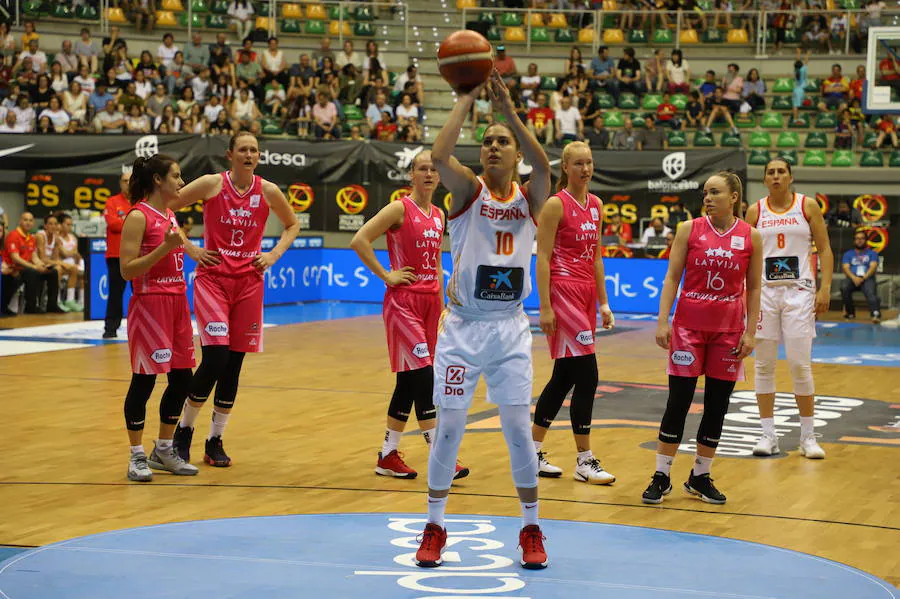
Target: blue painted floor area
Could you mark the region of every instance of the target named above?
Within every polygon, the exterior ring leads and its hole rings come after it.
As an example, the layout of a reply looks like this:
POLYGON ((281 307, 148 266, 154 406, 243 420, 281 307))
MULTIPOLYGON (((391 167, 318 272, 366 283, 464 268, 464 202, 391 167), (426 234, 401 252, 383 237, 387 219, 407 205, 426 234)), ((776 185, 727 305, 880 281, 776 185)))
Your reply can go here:
POLYGON ((27 549, 19 547, 0 546, 0 562, 1 562, 25 551, 27 549))
POLYGON ((29 551, 0 564, 0 592, 11 599, 120 599, 126 591, 129 599, 214 597, 218 598, 342 598, 393 599, 465 596, 532 597, 554 599, 581 596, 608 599, 677 599, 694 598, 765 599, 897 599, 897 591, 889 584, 854 568, 805 554, 742 541, 644 528, 569 521, 543 521, 551 565, 544 571, 526 571, 519 566, 517 549, 519 518, 456 515, 446 521, 450 537, 444 553, 445 566, 435 569, 419 569, 412 562, 424 521, 421 515, 385 514, 330 514, 227 519, 162 525, 79 538, 29 551))

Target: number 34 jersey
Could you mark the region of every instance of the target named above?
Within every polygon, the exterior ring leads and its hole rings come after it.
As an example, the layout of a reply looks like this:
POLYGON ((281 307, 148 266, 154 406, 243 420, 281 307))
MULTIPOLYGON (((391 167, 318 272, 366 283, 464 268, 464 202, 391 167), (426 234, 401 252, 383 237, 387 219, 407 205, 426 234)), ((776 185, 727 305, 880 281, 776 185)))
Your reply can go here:
POLYGON ((244 194, 240 194, 232 182, 229 170, 221 173, 222 183, 220 193, 204 201, 204 240, 206 249, 219 252, 221 263, 213 267, 198 267, 198 275, 244 276, 251 273, 258 274, 253 265, 253 260, 260 251, 266 223, 270 209, 263 195, 261 177, 255 175, 249 189, 244 194))
POLYGON ((746 314, 745 297, 745 281, 753 251, 750 225, 738 218, 732 227, 724 233, 719 233, 707 217, 693 219, 686 258, 684 279, 673 322, 678 326, 688 329, 715 332, 744 331, 746 314))
POLYGON ((450 307, 470 313, 511 313, 521 310, 522 301, 531 293, 531 259, 536 230, 536 223, 530 211, 527 199, 517 183, 513 183, 510 195, 506 198, 494 196, 479 176, 478 190, 459 213, 451 216, 448 225, 453 263, 453 272, 447 290, 450 307))

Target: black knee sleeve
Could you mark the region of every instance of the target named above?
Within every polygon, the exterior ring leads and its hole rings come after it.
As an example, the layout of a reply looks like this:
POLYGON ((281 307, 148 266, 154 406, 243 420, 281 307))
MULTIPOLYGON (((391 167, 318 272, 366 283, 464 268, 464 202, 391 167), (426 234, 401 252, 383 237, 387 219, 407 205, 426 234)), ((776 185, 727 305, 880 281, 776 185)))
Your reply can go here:
POLYGON ((235 403, 241 370, 245 352, 239 352, 229 351, 227 362, 225 368, 221 373, 217 381, 214 402, 214 406, 221 408, 228 409, 232 408, 235 403))
POLYGON ((570 417, 573 433, 577 435, 585 435, 590 433, 594 400, 598 383, 598 374, 597 363, 595 355, 586 355, 566 359, 573 361, 574 385, 570 407, 570 417))
POLYGON ((156 375, 133 374, 131 382, 124 403, 124 413, 127 429, 133 431, 143 431, 146 413, 146 404, 150 397, 155 385, 156 375))
POLYGON ((177 424, 183 409, 184 403, 188 395, 192 378, 192 371, 189 369, 173 369, 168 374, 168 385, 162 397, 159 408, 160 419, 162 423, 172 425, 177 424))
POLYGON ((707 377, 704 398, 704 410, 697 436, 698 443, 711 448, 716 448, 720 440, 724 419, 728 409, 731 394, 736 384, 735 382, 707 377))
POLYGON ((413 378, 413 371, 396 372, 396 383, 388 409, 388 416, 396 420, 403 422, 407 422, 415 400, 413 378))
POLYGON ((201 347, 202 354, 201 363, 193 375, 189 392, 191 401, 202 403, 206 401, 220 376, 227 366, 230 349, 226 346, 215 346, 211 345, 201 347))
POLYGON ((436 418, 436 409, 433 400, 434 375, 432 366, 428 366, 411 372, 414 376, 414 403, 417 421, 420 423, 424 421, 432 420, 436 418))
POLYGON ((692 403, 698 377, 684 377, 669 375, 669 393, 665 412, 660 427, 658 439, 665 443, 681 443, 686 417, 692 403))
POLYGON ((553 371, 550 379, 541 394, 535 407, 534 424, 546 428, 550 427, 564 401, 565 397, 575 383, 574 373, 572 367, 571 358, 564 358, 555 360, 553 371))

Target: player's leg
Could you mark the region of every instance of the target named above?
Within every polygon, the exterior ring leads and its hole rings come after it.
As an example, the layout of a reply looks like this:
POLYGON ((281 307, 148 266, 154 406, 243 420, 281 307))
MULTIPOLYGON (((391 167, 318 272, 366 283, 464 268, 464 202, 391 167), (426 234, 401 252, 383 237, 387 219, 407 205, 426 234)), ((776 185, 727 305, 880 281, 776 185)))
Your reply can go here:
POLYGON ((148 464, 146 455, 142 440, 146 411, 146 404, 152 393, 155 383, 156 376, 151 374, 140 374, 134 373, 124 401, 124 414, 131 452, 127 473, 128 480, 146 482, 152 480, 153 475, 148 464))
POLYGON ((778 351, 778 342, 782 334, 784 314, 784 287, 763 286, 760 298, 760 315, 757 327, 757 343, 755 357, 755 388, 762 434, 753 451, 754 455, 761 456, 775 455, 779 452, 776 433, 774 428, 775 382, 775 373, 778 351))
POLYGON ((232 463, 232 459, 225 453, 222 437, 234 406, 236 399, 245 352, 229 350, 227 361, 216 382, 213 411, 211 417, 211 426, 205 445, 204 460, 207 464, 218 467, 229 467, 232 463))
POLYGON ((815 389, 811 366, 812 339, 816 336, 815 327, 815 291, 802 288, 791 288, 786 291, 786 306, 782 323, 786 358, 793 383, 795 399, 800 415, 800 450, 802 455, 812 459, 821 459, 825 457, 825 452, 816 441, 814 431, 814 395, 815 389))
MULTIPOLYGON (((417 476, 417 472, 406 464, 400 455, 398 450, 401 437, 405 428, 417 394, 420 390, 422 376, 416 375, 424 374, 433 376, 433 370, 429 367, 412 371, 396 372, 396 384, 388 407, 384 440, 378 458, 375 469, 376 474, 408 479, 412 479, 417 476)), ((434 424, 434 413, 432 413, 430 422, 432 429, 434 424)))
POLYGON ((615 476, 604 470, 600 462, 594 455, 591 448, 590 439, 593 407, 598 381, 598 372, 596 354, 591 354, 572 358, 575 364, 575 381, 570 408, 570 419, 577 451, 576 466, 574 477, 577 481, 592 484, 610 484, 616 481, 615 476))
POLYGON ((574 386, 573 358, 561 358, 554 361, 554 365, 551 377, 544 388, 536 404, 532 430, 533 443, 539 464, 539 476, 557 478, 562 475, 563 470, 559 467, 549 463, 545 454, 542 450, 543 442, 550 427, 564 401, 565 397, 574 386))
POLYGON ((684 484, 685 490, 689 493, 700 497, 703 502, 714 504, 724 504, 727 498, 713 484, 710 474, 712 464, 720 438, 725 415, 727 411, 731 394, 735 386, 735 381, 715 378, 706 375, 704 398, 704 411, 698 431, 696 455, 690 476, 684 484))

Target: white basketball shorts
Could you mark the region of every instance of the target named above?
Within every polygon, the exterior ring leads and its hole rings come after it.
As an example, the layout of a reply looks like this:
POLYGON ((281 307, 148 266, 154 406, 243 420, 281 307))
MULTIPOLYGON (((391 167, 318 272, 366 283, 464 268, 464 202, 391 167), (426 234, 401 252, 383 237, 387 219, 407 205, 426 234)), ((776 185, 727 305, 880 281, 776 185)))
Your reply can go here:
POLYGON ((801 284, 781 285, 764 285, 761 290, 760 313, 756 336, 760 339, 780 341, 786 338, 812 338, 816 337, 815 322, 815 287, 801 284))

